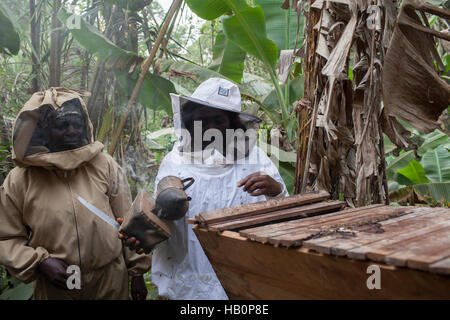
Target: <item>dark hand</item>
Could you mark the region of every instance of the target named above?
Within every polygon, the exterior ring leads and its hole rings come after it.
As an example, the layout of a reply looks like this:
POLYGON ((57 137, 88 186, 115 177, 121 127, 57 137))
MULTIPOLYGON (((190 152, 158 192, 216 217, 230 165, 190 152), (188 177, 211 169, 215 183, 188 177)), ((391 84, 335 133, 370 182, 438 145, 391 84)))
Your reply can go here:
POLYGON ((258 196, 262 195, 271 196, 276 196, 282 192, 282 185, 270 176, 263 172, 256 172, 249 175, 242 180, 238 183, 238 187, 244 186, 243 191, 249 192, 251 196, 258 196))
POLYGON ((132 277, 131 282, 131 291, 132 299, 135 300, 146 300, 147 294, 148 293, 145 282, 143 276, 135 276, 137 277, 132 277))
MULTIPOLYGON (((119 233, 119 239, 123 240, 126 246, 130 248, 130 250, 137 250, 135 251, 139 254, 143 254, 144 253, 144 249, 140 247, 139 246, 140 242, 135 237, 131 237, 129 238, 124 234, 120 232, 119 233)), ((122 224, 124 219, 122 218, 116 218, 117 222, 121 225, 122 224)))
POLYGON ((42 273, 49 282, 59 289, 68 290, 67 283, 67 279, 71 275, 67 273, 68 264, 62 260, 54 258, 48 258, 40 263, 37 270, 42 273))

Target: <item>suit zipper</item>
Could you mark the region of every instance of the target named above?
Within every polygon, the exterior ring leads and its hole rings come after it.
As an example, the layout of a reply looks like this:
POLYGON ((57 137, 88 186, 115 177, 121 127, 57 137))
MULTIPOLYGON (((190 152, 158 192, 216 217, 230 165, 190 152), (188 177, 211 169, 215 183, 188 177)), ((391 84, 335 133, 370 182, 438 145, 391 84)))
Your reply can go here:
POLYGON ((73 198, 73 194, 72 189, 70 183, 67 178, 67 171, 64 171, 64 175, 65 181, 69 189, 72 204, 74 220, 75 222, 75 226, 77 238, 78 253, 79 259, 79 267, 82 272, 82 263, 80 245, 80 240, 79 236, 77 219, 75 211, 75 206, 73 198))

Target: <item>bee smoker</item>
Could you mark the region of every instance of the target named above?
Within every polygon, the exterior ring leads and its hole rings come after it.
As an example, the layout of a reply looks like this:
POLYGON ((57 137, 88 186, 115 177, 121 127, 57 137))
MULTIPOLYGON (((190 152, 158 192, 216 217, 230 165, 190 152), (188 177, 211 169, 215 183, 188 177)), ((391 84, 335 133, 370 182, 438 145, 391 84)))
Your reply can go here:
POLYGON ((119 232, 123 233, 127 238, 134 237, 138 240, 145 253, 150 253, 156 245, 166 240, 171 237, 171 231, 167 220, 176 220, 182 218, 187 212, 191 198, 186 195, 185 190, 194 183, 194 178, 189 178, 182 180, 174 176, 166 176, 158 184, 157 189, 156 202, 151 195, 145 191, 141 191, 133 202, 132 206, 120 227, 119 232))
POLYGON ((119 230, 119 232, 123 233, 127 238, 134 237, 140 242, 140 246, 143 248, 145 253, 149 254, 156 245, 168 239, 171 235, 170 227, 163 221, 156 216, 152 211, 155 207, 153 197, 145 191, 141 191, 134 201, 119 230))
POLYGON ((192 177, 181 180, 180 178, 173 176, 167 176, 160 180, 157 186, 157 193, 156 195, 155 208, 151 211, 156 214, 159 218, 167 220, 176 220, 182 218, 188 210, 191 198, 186 195, 185 190, 191 186, 195 181, 192 177))

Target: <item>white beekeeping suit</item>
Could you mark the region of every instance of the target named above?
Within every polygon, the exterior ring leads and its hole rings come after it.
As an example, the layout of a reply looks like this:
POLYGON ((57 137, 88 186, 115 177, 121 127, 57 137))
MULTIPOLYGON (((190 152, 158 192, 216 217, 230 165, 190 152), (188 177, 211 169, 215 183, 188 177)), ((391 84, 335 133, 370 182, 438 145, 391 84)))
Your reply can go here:
MULTIPOLYGON (((217 277, 196 236, 188 223, 188 219, 202 212, 228 207, 267 200, 267 196, 252 196, 238 187, 238 182, 251 174, 257 172, 265 172, 281 184, 283 189, 277 197, 282 197, 287 195, 286 187, 274 164, 260 148, 256 146, 252 147, 248 158, 252 160, 244 163, 237 161, 231 163, 224 161, 224 157, 219 152, 215 152, 201 163, 193 163, 191 156, 181 152, 181 143, 177 142, 170 153, 162 161, 156 180, 156 186, 163 177, 171 175, 184 179, 192 176, 196 182, 185 191, 192 199, 189 204, 189 209, 185 217, 170 223, 172 231, 172 237, 157 246, 154 250, 152 264, 152 280, 158 287, 160 295, 172 299, 228 299, 228 298, 217 277)), ((241 111, 239 90, 236 85, 226 80, 214 78, 208 80, 200 85, 191 97, 181 97, 177 95, 172 95, 175 128, 178 133, 181 127, 180 114, 180 104, 186 99, 196 98, 222 109, 237 112, 241 111)), ((241 113, 244 117, 249 115, 241 113)))

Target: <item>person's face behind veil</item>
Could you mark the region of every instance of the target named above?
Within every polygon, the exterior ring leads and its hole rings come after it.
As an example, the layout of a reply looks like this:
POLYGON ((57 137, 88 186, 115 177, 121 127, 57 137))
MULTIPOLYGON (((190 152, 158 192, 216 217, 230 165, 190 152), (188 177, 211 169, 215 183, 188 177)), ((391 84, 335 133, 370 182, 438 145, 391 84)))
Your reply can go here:
POLYGON ((86 145, 86 124, 82 114, 74 113, 70 113, 65 115, 56 115, 50 120, 49 131, 50 139, 49 143, 50 151, 53 152, 65 151, 79 148, 86 145))
MULTIPOLYGON (((204 141, 202 138, 207 130, 212 129, 218 130, 222 134, 223 140, 222 138, 223 145, 220 151, 225 157, 227 152, 232 152, 231 156, 236 159, 237 155, 236 148, 234 142, 231 151, 227 146, 227 129, 231 129, 236 130, 241 128, 243 132, 247 129, 244 124, 240 121, 238 116, 234 113, 218 109, 207 107, 193 103, 188 103, 183 107, 182 114, 182 118, 184 123, 184 127, 188 130, 191 135, 191 150, 196 151, 201 151, 196 149, 199 147, 203 150, 216 140, 213 136, 211 141, 204 141), (194 122, 202 122, 201 130, 202 137, 198 140, 202 141, 201 145, 197 146, 195 144, 196 139, 194 129, 194 122)), ((249 150, 245 149, 245 156, 247 156, 249 150)), ((247 143, 244 147, 248 147, 247 143)))

